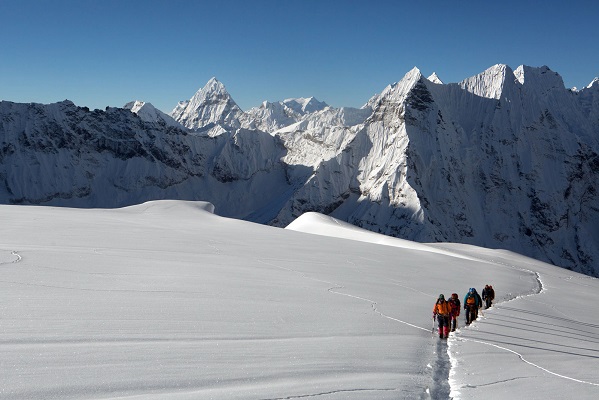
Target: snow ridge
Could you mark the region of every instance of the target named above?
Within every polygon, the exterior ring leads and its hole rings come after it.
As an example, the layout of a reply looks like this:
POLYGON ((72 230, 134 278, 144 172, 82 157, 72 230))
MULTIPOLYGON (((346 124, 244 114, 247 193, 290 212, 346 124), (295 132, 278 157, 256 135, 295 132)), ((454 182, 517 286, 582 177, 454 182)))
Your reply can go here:
POLYGON ((433 83, 439 84, 443 84, 443 82, 434 71, 427 79, 433 83))

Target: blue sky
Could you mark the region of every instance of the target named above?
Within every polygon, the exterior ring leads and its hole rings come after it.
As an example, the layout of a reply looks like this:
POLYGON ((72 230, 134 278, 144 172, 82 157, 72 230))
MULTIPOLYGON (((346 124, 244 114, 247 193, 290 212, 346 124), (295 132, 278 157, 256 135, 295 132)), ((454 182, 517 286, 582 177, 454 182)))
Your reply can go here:
POLYGON ((562 76, 567 87, 583 87, 599 74, 598 28, 599 1, 486 1, 448 0, 440 1, 228 0, 208 1, 176 0, 130 1, 0 0, 0 100, 49 103, 69 99, 78 105, 102 109, 106 106, 121 106, 132 100, 146 100, 168 113, 181 100, 188 99, 213 76, 223 82, 236 102, 245 110, 258 105, 264 100, 275 101, 287 98, 312 96, 331 105, 360 107, 373 95, 382 91, 386 85, 399 80, 415 65, 426 75, 436 72, 445 83, 456 82, 481 72, 495 64, 548 66, 562 76))

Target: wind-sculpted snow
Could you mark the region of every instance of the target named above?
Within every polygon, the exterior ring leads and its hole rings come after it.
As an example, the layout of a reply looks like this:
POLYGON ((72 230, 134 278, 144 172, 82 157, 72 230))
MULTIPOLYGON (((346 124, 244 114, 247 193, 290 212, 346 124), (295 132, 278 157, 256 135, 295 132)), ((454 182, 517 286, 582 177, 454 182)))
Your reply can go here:
POLYGON ((220 82, 214 79, 170 113, 185 129, 168 126, 146 103, 135 103, 139 116, 113 109, 89 111, 66 102, 50 105, 2 103, 0 117, 2 140, 0 148, 0 201, 4 203, 70 205, 84 207, 115 207, 164 198, 211 201, 219 214, 285 227, 304 212, 317 211, 382 234, 425 242, 450 241, 508 249, 587 274, 599 275, 599 232, 596 227, 599 214, 599 85, 595 81, 582 90, 566 90, 560 75, 546 67, 519 66, 515 71, 506 65, 497 65, 459 83, 445 84, 434 74, 427 80, 416 67, 368 101, 361 109, 331 107, 311 97, 266 103, 243 113, 220 82))
POLYGON ((429 245, 398 238, 391 237, 375 233, 355 226, 343 221, 321 214, 310 212, 301 216, 288 225, 285 229, 325 236, 342 238, 346 239, 397 247, 425 252, 432 252, 442 254, 451 257, 470 259, 472 258, 438 248, 429 245))
POLYGON ((149 214, 162 215, 166 214, 171 215, 175 215, 179 217, 188 217, 193 218, 196 213, 200 213, 200 218, 205 217, 204 213, 214 214, 214 204, 207 202, 170 200, 164 200, 160 201, 152 201, 124 208, 127 212, 132 211, 137 211, 144 214, 149 214))

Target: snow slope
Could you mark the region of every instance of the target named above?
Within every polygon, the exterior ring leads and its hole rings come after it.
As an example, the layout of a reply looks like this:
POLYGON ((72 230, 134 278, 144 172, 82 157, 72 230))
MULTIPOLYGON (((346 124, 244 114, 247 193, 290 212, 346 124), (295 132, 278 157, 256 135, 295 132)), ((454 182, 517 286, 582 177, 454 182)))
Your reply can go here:
POLYGON ((0 310, 0 397, 14 399, 105 399, 128 398, 161 399, 274 399, 312 397, 335 399, 449 398, 596 398, 599 392, 596 370, 599 353, 599 325, 586 306, 598 302, 599 281, 505 251, 450 244, 425 245, 385 238, 316 214, 304 215, 286 230, 216 216, 210 203, 159 200, 120 209, 81 209, 0 205, 0 291, 3 295, 0 310), (480 288, 489 282, 496 288, 498 304, 470 327, 461 329, 446 342, 431 335, 431 311, 438 293, 464 293, 471 285, 480 288))

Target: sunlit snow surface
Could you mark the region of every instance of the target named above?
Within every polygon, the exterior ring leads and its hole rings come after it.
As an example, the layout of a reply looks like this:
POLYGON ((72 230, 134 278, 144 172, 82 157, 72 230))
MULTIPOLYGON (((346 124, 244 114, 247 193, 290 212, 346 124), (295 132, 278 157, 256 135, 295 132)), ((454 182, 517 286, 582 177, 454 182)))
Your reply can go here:
POLYGON ((94 210, 0 205, 0 398, 14 399, 91 398, 200 399, 283 399, 306 398, 339 399, 458 398, 466 399, 547 398, 597 398, 599 394, 599 320, 595 309, 599 299, 599 281, 504 251, 450 244, 425 245, 379 236, 316 214, 307 214, 285 230, 217 217, 207 203, 161 201, 115 210, 94 210), (464 295, 469 287, 481 288, 489 282, 496 290, 498 304, 467 329, 463 327, 446 342, 432 335, 432 306, 439 293, 464 295))

